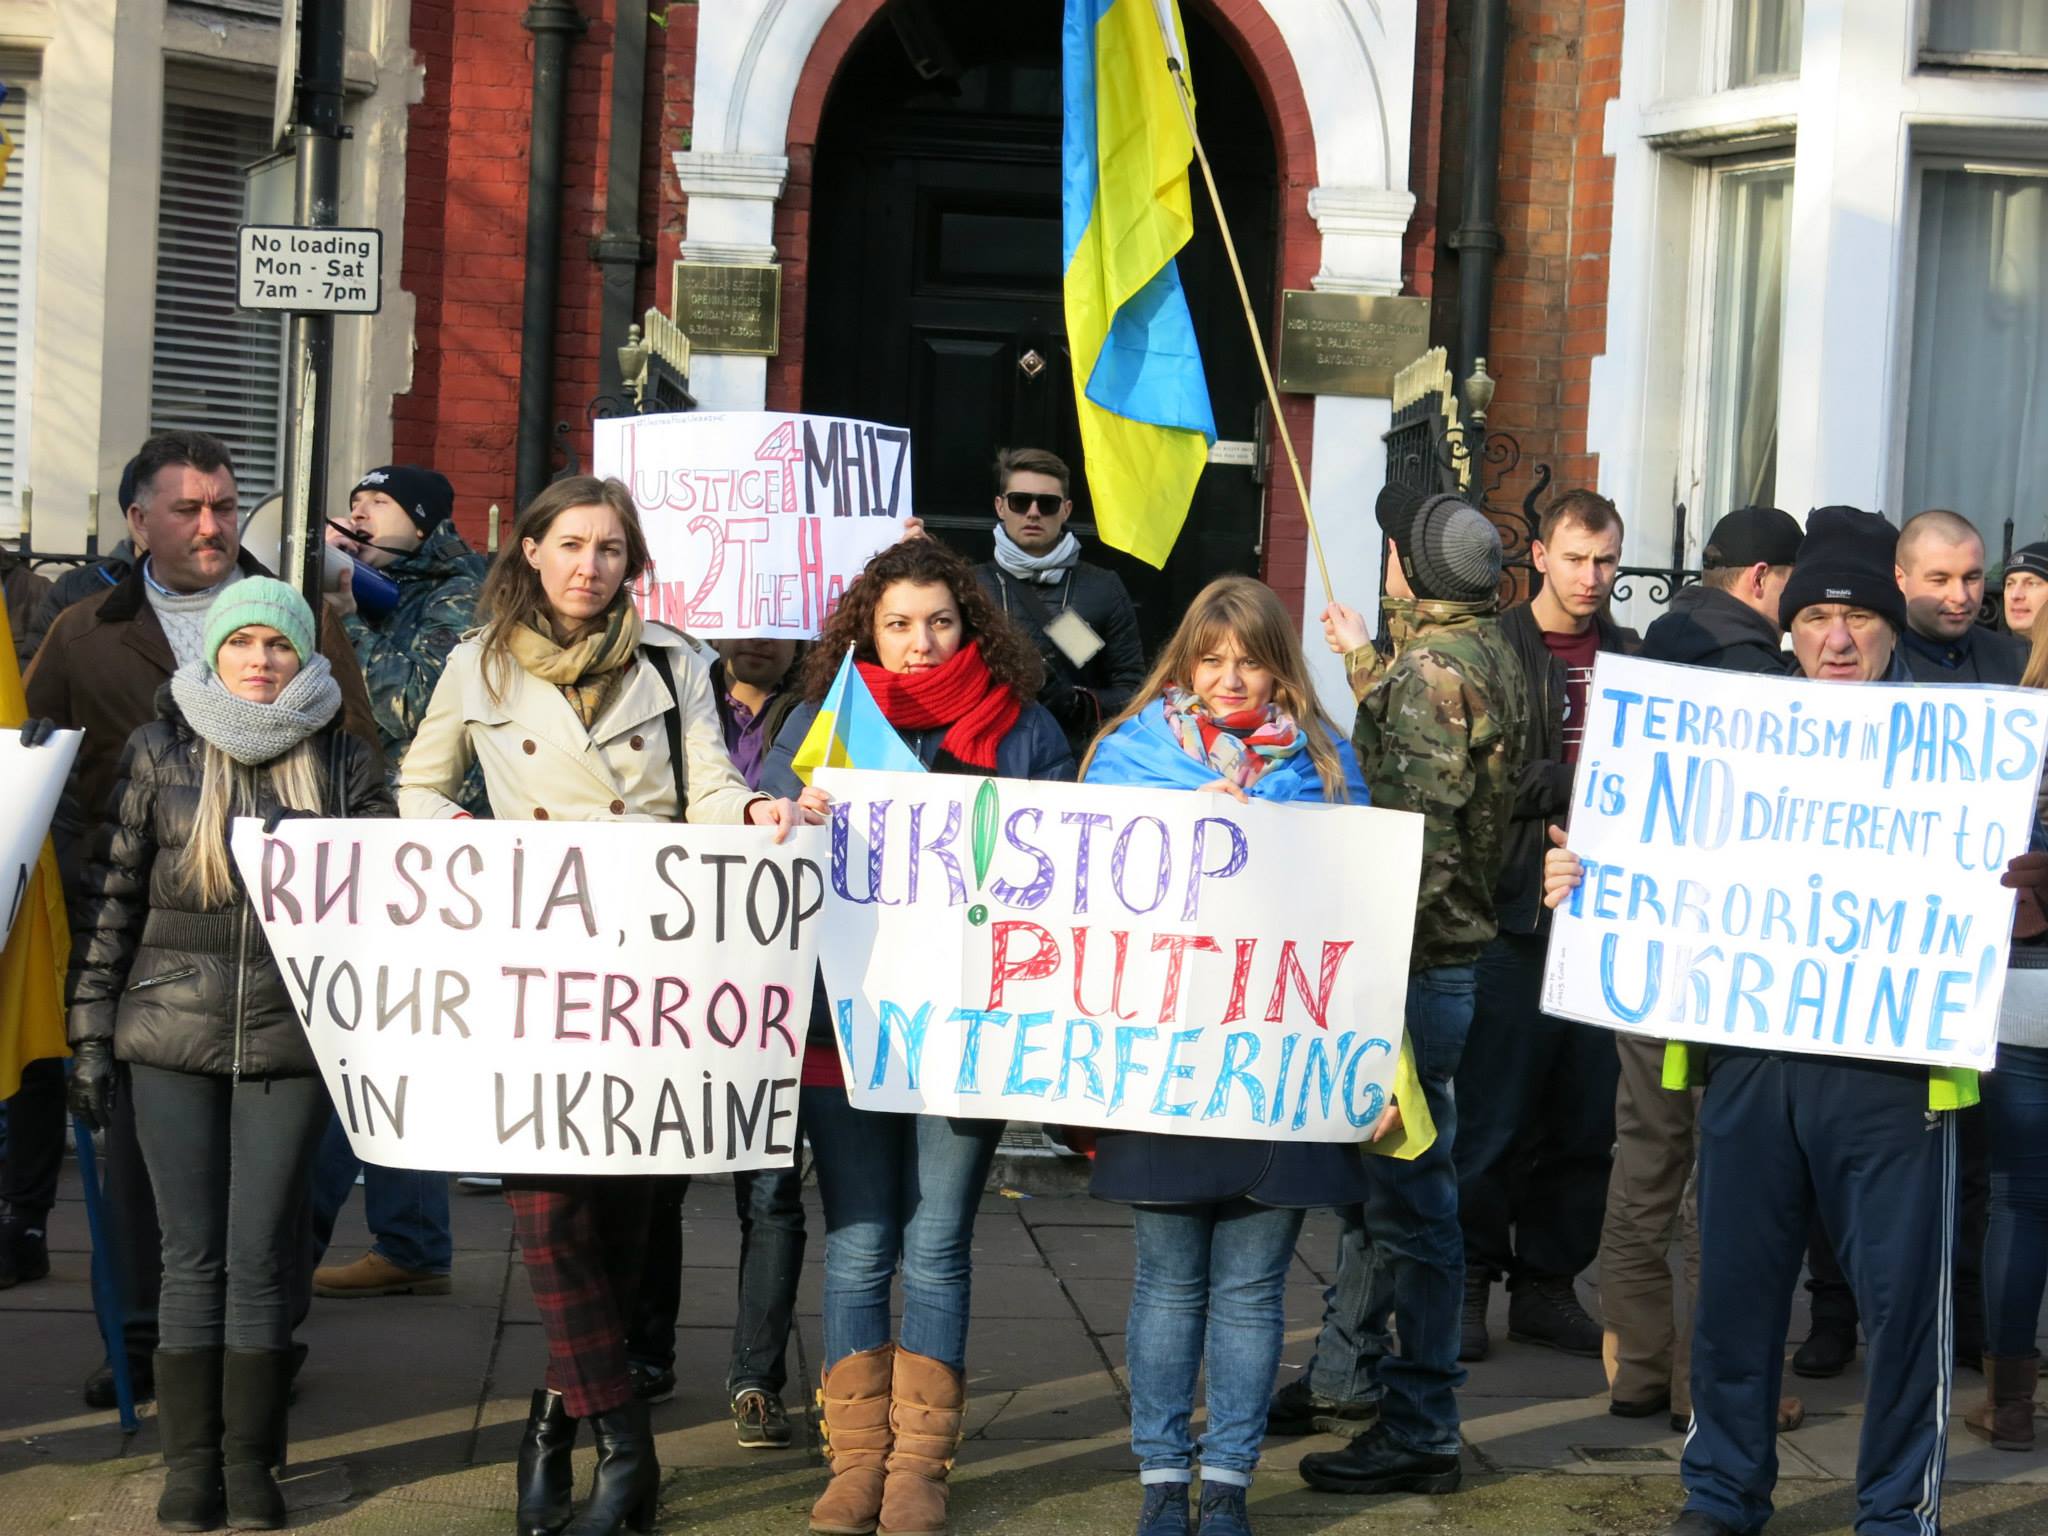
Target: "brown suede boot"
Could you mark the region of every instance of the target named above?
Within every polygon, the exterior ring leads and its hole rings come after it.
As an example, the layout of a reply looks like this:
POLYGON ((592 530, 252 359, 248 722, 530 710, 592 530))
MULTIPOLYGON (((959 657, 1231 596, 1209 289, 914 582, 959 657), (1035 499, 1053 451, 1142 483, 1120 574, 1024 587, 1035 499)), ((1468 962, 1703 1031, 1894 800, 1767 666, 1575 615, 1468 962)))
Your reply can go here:
POLYGON ((1984 1401, 1964 1414, 1966 1427, 1974 1434, 1989 1441, 1997 1449, 2012 1451, 2032 1451, 2035 1441, 2034 1402, 2039 1366, 2038 1356, 1998 1357, 1987 1355, 1982 1358, 1988 1388, 1984 1401))
POLYGON ((964 1379, 961 1373, 933 1359, 899 1348, 895 1358, 890 1415, 894 1441, 887 1463, 887 1476, 880 1518, 881 1536, 943 1536, 947 1528, 948 1477, 961 1436, 964 1402, 964 1379))
POLYGON ((890 1397, 895 1345, 887 1344, 846 1357, 823 1373, 817 1396, 823 1415, 823 1436, 833 1476, 810 1515, 810 1530, 818 1536, 866 1536, 875 1531, 882 1506, 887 1457, 891 1446, 890 1397))

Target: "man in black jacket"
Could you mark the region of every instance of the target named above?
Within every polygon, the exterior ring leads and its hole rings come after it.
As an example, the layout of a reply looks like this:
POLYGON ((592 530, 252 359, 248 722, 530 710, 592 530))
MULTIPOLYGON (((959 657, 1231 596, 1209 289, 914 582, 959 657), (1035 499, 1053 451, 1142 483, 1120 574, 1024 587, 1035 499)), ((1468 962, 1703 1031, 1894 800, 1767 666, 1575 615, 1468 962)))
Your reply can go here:
POLYGON ((1602 651, 1635 652, 1640 639, 1605 616, 1621 553, 1624 527, 1613 504, 1589 489, 1559 495, 1543 513, 1531 555, 1543 582, 1530 601, 1501 616, 1501 630, 1521 662, 1530 696, 1517 802, 1495 900, 1499 933, 1479 958, 1474 1018, 1454 1086, 1459 1114, 1456 1154, 1467 1269, 1460 1359, 1482 1359, 1489 1346, 1485 1320, 1492 1280, 1505 1273, 1510 1287, 1510 1334, 1520 1339, 1591 1357, 1601 1353, 1601 1331, 1577 1299, 1573 1280, 1597 1255, 1611 1156, 1618 1063, 1611 1031, 1546 1015, 1539 1004, 1549 916, 1540 898, 1546 827, 1568 813, 1594 658, 1602 651))
POLYGON ((992 601, 1034 640, 1047 666, 1039 700, 1060 724, 1078 761, 1104 720, 1121 710, 1144 679, 1146 667, 1134 606, 1120 579, 1111 571, 1082 562, 1079 540, 1065 528, 1072 512, 1070 472, 1063 459, 1040 449, 1003 449, 996 462, 996 528, 994 560, 976 568, 977 577, 992 601))
POLYGON ((1985 589, 1985 551, 1982 538, 1969 521, 1953 511, 1934 509, 1910 518, 1900 531, 1896 555, 1896 578, 1906 600, 1908 626, 1901 636, 1901 652, 1915 681, 2017 685, 2024 669, 2027 649, 2017 639, 1977 626, 1985 589))
MULTIPOLYGON (((1662 1088, 1665 1043, 1650 1037, 1616 1034, 1620 1076, 1615 1102, 1615 1155, 1599 1249, 1602 1306, 1610 1371, 1611 1413, 1629 1418, 1667 1412, 1680 1430, 1691 1416, 1688 1368, 1691 1328, 1675 1324, 1669 1250, 1673 1229, 1685 1225, 1685 1265, 1696 1293, 1699 1261, 1696 1232, 1678 1218, 1697 1149, 1694 1096, 1662 1088)), ((1794 518, 1779 509, 1751 506, 1732 512, 1713 527, 1703 553, 1703 581, 1676 593, 1667 612, 1648 626, 1640 652, 1645 659, 1755 674, 1797 676, 1797 658, 1783 646, 1778 607, 1805 532, 1794 518)), ((1796 1404, 1781 1402, 1781 1425, 1795 1416, 1796 1404)))

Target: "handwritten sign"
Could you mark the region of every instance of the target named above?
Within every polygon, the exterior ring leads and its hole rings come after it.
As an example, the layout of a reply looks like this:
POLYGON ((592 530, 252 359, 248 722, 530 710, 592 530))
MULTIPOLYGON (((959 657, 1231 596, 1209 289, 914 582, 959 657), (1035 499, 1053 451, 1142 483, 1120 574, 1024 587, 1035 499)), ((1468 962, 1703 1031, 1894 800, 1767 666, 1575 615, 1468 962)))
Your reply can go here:
POLYGON ((401 1168, 529 1173, 656 1174, 790 1165, 793 1153, 800 1053, 808 1021, 824 889, 822 830, 802 830, 778 848, 758 829, 735 827, 511 824, 482 821, 285 821, 274 835, 245 818, 234 823, 233 853, 353 1147, 365 1161, 401 1168))
POLYGON ((604 420, 596 423, 593 454, 596 474, 617 477, 630 487, 646 531, 655 566, 637 597, 643 616, 709 638, 759 636, 803 639, 815 636, 846 586, 875 552, 895 541, 912 509, 909 431, 846 419, 772 413, 684 413, 604 420))
POLYGON ((1619 1030, 1681 1040, 1882 1060, 1987 1067, 1993 1062, 2014 900, 1998 881, 2005 862, 2028 848, 2048 726, 2048 694, 2012 688, 1825 683, 1729 674, 1602 654, 1596 667, 1569 831, 1570 846, 1585 860, 1585 882, 1555 918, 1543 987, 1546 1011, 1619 1030))
POLYGON ((1421 845, 1420 817, 1364 808, 1250 805, 1209 794, 913 774, 821 770, 815 780, 834 796, 828 881, 833 906, 819 953, 850 1100, 864 1108, 1253 1139, 1364 1140, 1383 1107, 1399 1046, 1421 845))
POLYGON ((23 747, 15 730, 0 732, 0 820, 0 946, 4 944, 21 909, 62 790, 83 738, 79 731, 60 731, 41 747, 23 747))

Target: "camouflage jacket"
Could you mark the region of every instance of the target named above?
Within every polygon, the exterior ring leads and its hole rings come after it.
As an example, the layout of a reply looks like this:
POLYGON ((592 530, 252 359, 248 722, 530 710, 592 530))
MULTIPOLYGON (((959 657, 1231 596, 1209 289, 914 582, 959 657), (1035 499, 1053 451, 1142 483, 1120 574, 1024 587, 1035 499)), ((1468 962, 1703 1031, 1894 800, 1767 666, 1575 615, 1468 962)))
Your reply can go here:
MULTIPOLYGON (((345 628, 359 660, 369 692, 391 782, 395 788, 402 758, 425 714, 450 652, 475 622, 475 612, 488 562, 466 544, 451 522, 443 521, 430 532, 420 548, 384 569, 399 588, 398 605, 388 614, 373 620, 359 612, 345 617, 345 628)), ((490 814, 480 775, 473 771, 459 798, 464 807, 480 817, 490 814)))
POLYGON ((1501 866, 1524 742, 1529 693, 1517 659, 1500 632, 1492 605, 1389 599, 1383 602, 1394 653, 1388 659, 1369 644, 1345 656, 1352 687, 1360 705, 1352 740, 1375 807, 1415 811, 1425 817, 1422 871, 1410 970, 1472 963, 1496 931, 1493 891, 1501 866))

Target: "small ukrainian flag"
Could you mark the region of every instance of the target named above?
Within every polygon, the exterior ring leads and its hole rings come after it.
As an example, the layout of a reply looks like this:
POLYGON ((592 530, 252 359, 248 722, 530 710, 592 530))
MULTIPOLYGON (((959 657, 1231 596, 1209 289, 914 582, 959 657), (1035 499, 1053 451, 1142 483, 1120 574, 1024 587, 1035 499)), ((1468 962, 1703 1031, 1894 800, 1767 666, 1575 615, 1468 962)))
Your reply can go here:
POLYGON ((860 677, 851 646, 812 725, 794 755, 791 765, 802 783, 809 785, 818 767, 846 767, 876 770, 922 772, 925 766, 893 728, 860 677))

